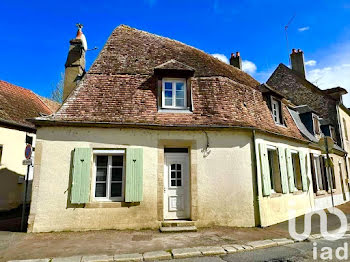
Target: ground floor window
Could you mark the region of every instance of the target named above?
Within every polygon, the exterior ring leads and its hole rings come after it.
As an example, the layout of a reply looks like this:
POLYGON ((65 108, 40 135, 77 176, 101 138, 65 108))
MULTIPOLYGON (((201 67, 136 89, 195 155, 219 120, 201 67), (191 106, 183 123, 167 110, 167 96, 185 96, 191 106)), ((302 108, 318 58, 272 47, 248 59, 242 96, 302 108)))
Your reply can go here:
POLYGON ((95 180, 94 195, 95 199, 99 200, 112 201, 123 201, 124 199, 125 164, 125 158, 124 153, 118 153, 117 149, 113 154, 113 150, 110 152, 106 151, 106 154, 101 151, 94 155, 95 163, 95 180))
POLYGON ((301 190, 303 189, 302 182, 301 170, 300 161, 300 157, 298 152, 293 152, 291 153, 292 159, 293 170, 294 176, 294 183, 295 189, 296 191, 301 190))
POLYGON ((319 155, 313 154, 313 168, 312 172, 314 177, 313 178, 315 184, 314 189, 317 191, 325 190, 327 191, 331 189, 331 188, 335 189, 335 182, 334 171, 333 167, 328 164, 327 163, 327 158, 321 155, 319 155))
POLYGON ((268 148, 268 156, 269 168, 271 187, 271 192, 274 193, 281 193, 282 191, 281 181, 280 168, 278 153, 277 149, 275 148, 268 148))

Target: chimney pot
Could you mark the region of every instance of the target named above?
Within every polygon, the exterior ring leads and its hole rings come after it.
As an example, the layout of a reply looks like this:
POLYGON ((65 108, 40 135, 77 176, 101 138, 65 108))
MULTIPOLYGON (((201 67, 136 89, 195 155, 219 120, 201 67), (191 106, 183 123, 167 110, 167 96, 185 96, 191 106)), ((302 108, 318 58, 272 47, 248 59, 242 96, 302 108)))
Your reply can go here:
POLYGON ((236 52, 236 56, 233 52, 232 54, 231 52, 230 65, 235 67, 239 69, 242 69, 242 61, 240 56, 240 52, 236 52))
POLYGON ((292 66, 292 70, 299 73, 304 79, 305 77, 305 71, 304 56, 303 51, 300 50, 302 49, 292 49, 292 52, 290 56, 292 66))

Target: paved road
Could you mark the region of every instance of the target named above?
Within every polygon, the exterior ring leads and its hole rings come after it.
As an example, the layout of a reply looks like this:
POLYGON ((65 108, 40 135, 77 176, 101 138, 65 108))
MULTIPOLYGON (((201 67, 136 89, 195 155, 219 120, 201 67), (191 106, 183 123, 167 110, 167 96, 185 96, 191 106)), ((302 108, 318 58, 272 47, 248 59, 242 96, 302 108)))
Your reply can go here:
MULTIPOLYGON (((335 252, 336 248, 340 247, 344 247, 344 243, 350 244, 350 236, 348 236, 336 241, 317 240, 310 242, 302 242, 291 244, 291 245, 275 247, 264 249, 249 251, 237 253, 219 257, 204 257, 184 259, 172 260, 168 261, 185 262, 245 262, 265 262, 269 261, 274 262, 293 262, 316 261, 350 261, 350 255, 348 251, 348 258, 344 260, 337 260, 335 257, 335 252), (333 250, 333 260, 322 260, 320 256, 322 247, 331 247, 333 250), (318 251, 317 260, 313 259, 313 253, 314 243, 316 243, 317 251, 318 251)), ((340 254, 343 255, 342 251, 340 254)))

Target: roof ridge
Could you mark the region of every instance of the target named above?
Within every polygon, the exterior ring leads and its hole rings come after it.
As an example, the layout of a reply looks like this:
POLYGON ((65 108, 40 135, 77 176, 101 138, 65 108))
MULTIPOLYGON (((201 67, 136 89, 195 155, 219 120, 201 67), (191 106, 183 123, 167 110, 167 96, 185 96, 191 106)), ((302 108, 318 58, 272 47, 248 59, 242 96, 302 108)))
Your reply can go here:
MULTIPOLYGON (((112 35, 117 29, 122 28, 120 29, 125 29, 137 31, 145 34, 157 37, 162 39, 166 39, 179 44, 186 46, 201 52, 206 55, 213 58, 213 59, 217 60, 221 63, 227 66, 229 66, 228 64, 216 58, 210 54, 206 52, 205 51, 191 45, 185 43, 178 40, 176 40, 166 36, 163 36, 153 33, 139 29, 123 24, 122 24, 118 26, 113 30, 112 35)), ((242 70, 240 70, 240 71, 246 74, 248 74, 242 70)), ((232 68, 236 68, 234 69, 239 70, 235 67, 232 68)), ((96 57, 96 59, 95 62, 97 59, 96 57)), ((107 41, 108 43, 108 40, 107 41)))

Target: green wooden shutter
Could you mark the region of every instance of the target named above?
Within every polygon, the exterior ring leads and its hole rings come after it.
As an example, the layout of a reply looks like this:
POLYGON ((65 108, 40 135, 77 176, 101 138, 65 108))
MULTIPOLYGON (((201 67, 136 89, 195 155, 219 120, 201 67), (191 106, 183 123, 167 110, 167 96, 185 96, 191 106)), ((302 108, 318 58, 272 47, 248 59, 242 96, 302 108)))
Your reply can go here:
POLYGON ((143 200, 143 148, 128 148, 126 151, 126 175, 125 198, 125 202, 139 202, 143 200))
POLYGON ((307 191, 308 189, 307 175, 307 171, 306 162, 307 164, 306 154, 304 152, 300 151, 299 153, 300 161, 300 166, 302 181, 302 185, 303 191, 307 191))
POLYGON ((285 156, 285 150, 281 147, 279 147, 278 150, 279 159, 280 173, 281 177, 282 193, 286 194, 287 192, 288 194, 288 181, 287 168, 285 156))
POLYGON ((261 172, 263 188, 263 194, 264 196, 268 196, 271 194, 271 190, 270 171, 269 166, 268 155, 266 145, 261 143, 260 146, 260 154, 261 172))
POLYGON ((73 161, 72 176, 71 199, 71 203, 76 204, 80 204, 89 202, 90 190, 90 182, 91 160, 92 152, 91 148, 74 148, 73 161))
POLYGON ((294 170, 293 166, 292 155, 290 149, 287 148, 286 151, 286 155, 287 167, 289 187, 289 192, 293 192, 295 191, 294 174, 294 170))

